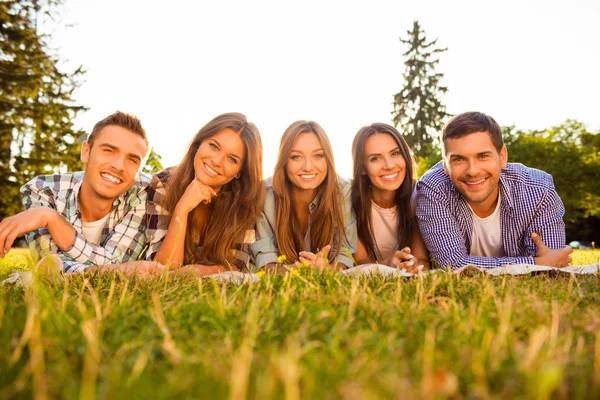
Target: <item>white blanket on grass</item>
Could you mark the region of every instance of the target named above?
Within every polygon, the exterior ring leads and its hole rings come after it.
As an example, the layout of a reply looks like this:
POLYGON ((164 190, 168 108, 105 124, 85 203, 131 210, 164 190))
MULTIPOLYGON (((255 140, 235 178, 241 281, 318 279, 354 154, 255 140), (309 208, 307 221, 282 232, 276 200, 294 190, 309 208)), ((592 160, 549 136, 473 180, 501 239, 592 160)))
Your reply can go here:
MULTIPOLYGON (((600 268, 599 262, 595 264, 581 265, 577 265, 560 268, 528 264, 514 264, 490 269, 479 268, 473 265, 466 266, 452 271, 454 273, 485 273, 493 276, 506 275, 526 275, 535 272, 547 273, 576 274, 594 274, 599 272, 600 268)), ((340 272, 344 276, 373 276, 396 277, 414 277, 419 275, 379 264, 362 264, 340 272)), ((216 279, 220 281, 230 281, 238 285, 251 281, 255 282, 261 279, 255 274, 244 273, 235 271, 206 276, 205 278, 216 279)), ((445 273, 445 270, 434 270, 436 269, 423 272, 421 274, 445 273)))

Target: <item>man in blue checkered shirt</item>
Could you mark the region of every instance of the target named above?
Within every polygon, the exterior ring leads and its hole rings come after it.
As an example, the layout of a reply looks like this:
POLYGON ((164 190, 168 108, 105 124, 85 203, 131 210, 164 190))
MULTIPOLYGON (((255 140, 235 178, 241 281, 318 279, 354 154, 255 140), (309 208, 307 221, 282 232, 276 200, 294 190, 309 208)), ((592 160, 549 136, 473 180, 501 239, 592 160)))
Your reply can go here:
POLYGON ((561 267, 570 264, 572 248, 565 246, 564 206, 554 187, 552 176, 540 170, 527 167, 521 164, 507 163, 508 153, 503 142, 501 128, 493 118, 478 112, 466 112, 451 119, 444 127, 442 137, 443 159, 422 177, 417 186, 416 213, 420 230, 432 257, 439 266, 456 269, 468 265, 474 265, 481 268, 493 268, 509 264, 524 263, 561 267))
POLYGON ((141 170, 149 153, 148 139, 139 119, 132 115, 117 111, 97 123, 81 149, 81 161, 86 164, 85 172, 38 176, 22 187, 23 201, 26 210, 14 216, 4 219, 0 224, 0 259, 8 252, 17 236, 26 232, 28 243, 34 244, 40 255, 53 254, 58 256, 56 260, 65 273, 79 272, 93 268, 113 269, 115 264, 119 264, 118 269, 127 273, 152 272, 157 267, 155 263, 134 263, 140 256, 147 245, 144 224, 147 197, 146 188, 150 179, 141 170))

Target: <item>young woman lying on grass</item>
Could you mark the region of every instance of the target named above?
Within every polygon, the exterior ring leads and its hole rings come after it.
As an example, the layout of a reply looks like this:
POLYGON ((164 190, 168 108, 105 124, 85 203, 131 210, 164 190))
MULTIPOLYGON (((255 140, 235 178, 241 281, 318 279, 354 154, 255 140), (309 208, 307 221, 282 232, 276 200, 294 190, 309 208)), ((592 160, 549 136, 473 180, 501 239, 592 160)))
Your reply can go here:
POLYGON ((417 226, 411 199, 415 183, 413 176, 414 167, 409 147, 398 131, 391 126, 381 123, 375 123, 359 130, 354 139, 352 149, 354 168, 354 177, 352 185, 352 206, 356 216, 358 236, 358 248, 354 258, 359 264, 370 263, 379 263, 417 273, 428 266, 428 254, 417 226))
POLYGON ((151 202, 149 209, 150 218, 148 223, 149 235, 155 238, 152 251, 157 252, 152 259, 179 271, 191 271, 199 276, 234 270, 245 270, 249 262, 249 244, 253 238, 252 229, 260 213, 264 190, 262 180, 262 145, 259 132, 255 125, 249 122, 243 114, 227 113, 217 117, 201 128, 192 141, 187 152, 179 166, 162 171, 153 177, 151 185, 151 202))
POLYGON ((251 246, 257 267, 277 268, 278 256, 285 255, 287 262, 303 262, 319 268, 344 269, 354 265, 351 255, 356 250, 356 225, 350 202, 350 184, 336 174, 332 149, 328 137, 320 125, 312 121, 297 121, 288 127, 281 138, 278 158, 273 177, 267 180, 265 201, 262 214, 257 222, 256 233, 256 242, 251 246))

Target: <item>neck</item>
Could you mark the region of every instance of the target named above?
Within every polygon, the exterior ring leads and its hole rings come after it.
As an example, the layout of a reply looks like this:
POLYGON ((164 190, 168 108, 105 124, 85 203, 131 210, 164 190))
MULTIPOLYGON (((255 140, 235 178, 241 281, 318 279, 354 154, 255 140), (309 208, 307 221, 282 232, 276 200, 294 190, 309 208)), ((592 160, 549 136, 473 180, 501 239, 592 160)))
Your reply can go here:
POLYGON ((294 187, 292 193, 296 207, 308 208, 309 204, 314 200, 317 194, 317 189, 311 190, 301 190, 294 187))
POLYGON ((109 199, 101 198, 94 193, 84 182, 81 187, 79 193, 78 203, 83 222, 91 222, 96 221, 104 217, 112 210, 114 199, 109 199))
POLYGON ((396 204, 395 195, 395 191, 387 191, 371 190, 371 196, 372 200, 381 208, 393 208, 396 204))
POLYGON ((496 193, 490 196, 484 201, 480 203, 474 204, 470 204, 471 207, 475 214, 480 218, 485 218, 493 214, 498 204, 499 198, 499 190, 497 189, 496 193))

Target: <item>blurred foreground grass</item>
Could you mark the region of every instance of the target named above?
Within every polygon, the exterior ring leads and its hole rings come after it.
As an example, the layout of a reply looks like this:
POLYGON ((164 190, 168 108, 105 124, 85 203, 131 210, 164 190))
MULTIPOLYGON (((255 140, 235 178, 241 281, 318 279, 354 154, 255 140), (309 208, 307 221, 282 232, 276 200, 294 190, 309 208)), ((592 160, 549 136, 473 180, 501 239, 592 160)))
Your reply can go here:
MULTIPOLYGON (((70 276, 58 283, 40 283, 27 290, 10 287, 0 288, 0 398, 44 397, 59 398, 172 398, 176 397, 245 398, 379 398, 466 397, 596 398, 600 397, 600 276, 541 275, 512 277, 458 276, 441 272, 429 276, 409 279, 347 278, 304 271, 301 275, 265 277, 258 283, 239 286, 188 277, 174 279, 139 280, 111 274, 100 276, 70 276)), ((27 268, 27 253, 12 252, 0 262, 0 278, 4 279, 10 270, 27 268)), ((576 252, 574 264, 597 263, 600 251, 576 252)))

